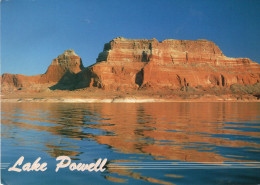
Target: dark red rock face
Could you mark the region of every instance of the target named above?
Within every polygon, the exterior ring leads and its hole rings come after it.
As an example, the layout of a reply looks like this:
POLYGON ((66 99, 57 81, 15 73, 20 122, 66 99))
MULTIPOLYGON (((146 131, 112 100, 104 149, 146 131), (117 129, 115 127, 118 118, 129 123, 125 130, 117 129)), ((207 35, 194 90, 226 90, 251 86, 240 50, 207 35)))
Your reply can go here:
POLYGON ((223 86, 228 87, 233 84, 253 84, 260 81, 260 65, 246 58, 230 58, 225 56, 218 47, 213 42, 205 40, 188 41, 180 40, 165 40, 159 43, 156 39, 146 40, 142 39, 138 40, 126 39, 119 37, 106 44, 103 52, 99 56, 95 65, 91 67, 94 73, 97 74, 99 82, 104 89, 124 89, 144 87, 160 88, 165 87, 172 89, 179 88, 183 86, 189 86, 193 87, 200 86, 206 87, 219 86, 223 86))
POLYGON ((144 39, 127 39, 119 37, 105 44, 103 52, 100 53, 95 64, 86 68, 83 67, 80 57, 75 54, 73 50, 68 50, 56 58, 49 67, 45 74, 33 76, 6 74, 2 74, 2 91, 10 91, 20 89, 38 91, 45 88, 62 89, 73 89, 89 87, 98 87, 107 90, 123 90, 125 91, 142 88, 159 89, 165 88, 170 89, 179 89, 185 87, 201 87, 210 88, 215 86, 224 87, 229 87, 234 84, 243 84, 241 85, 254 84, 260 82, 260 65, 246 58, 230 58, 225 56, 219 48, 213 42, 205 40, 188 41, 184 40, 176 40, 170 39, 159 42, 155 39, 148 40, 144 39))

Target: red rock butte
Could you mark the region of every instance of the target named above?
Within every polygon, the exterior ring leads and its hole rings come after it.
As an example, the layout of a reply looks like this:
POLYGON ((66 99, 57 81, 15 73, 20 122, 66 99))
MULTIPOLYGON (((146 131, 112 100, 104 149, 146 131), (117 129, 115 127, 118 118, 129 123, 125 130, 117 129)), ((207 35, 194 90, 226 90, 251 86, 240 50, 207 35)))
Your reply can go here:
POLYGON ((142 89, 160 90, 165 89, 178 89, 223 87, 228 88, 235 85, 244 86, 251 85, 259 89, 260 75, 260 65, 247 58, 234 58, 226 57, 215 43, 202 39, 193 41, 168 39, 160 42, 155 39, 127 39, 118 37, 105 44, 103 51, 99 55, 94 65, 84 68, 80 57, 75 54, 74 50, 67 50, 61 55, 54 59, 45 74, 31 76, 8 74, 2 74, 2 92, 11 92, 19 90, 32 91, 40 91, 47 88, 51 89, 72 90, 82 88, 90 88, 95 87, 107 90, 111 90, 126 91, 142 89))

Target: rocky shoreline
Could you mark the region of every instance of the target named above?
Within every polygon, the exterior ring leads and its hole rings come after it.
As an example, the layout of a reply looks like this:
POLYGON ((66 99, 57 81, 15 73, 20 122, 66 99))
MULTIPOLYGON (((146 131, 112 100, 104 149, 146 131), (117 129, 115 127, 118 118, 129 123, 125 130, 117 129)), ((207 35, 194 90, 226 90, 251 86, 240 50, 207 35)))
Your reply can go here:
POLYGON ((225 99, 207 100, 203 99, 197 100, 199 99, 182 100, 168 99, 135 99, 127 98, 125 99, 2 99, 1 102, 4 103, 9 103, 28 102, 35 102, 40 103, 38 102, 45 103, 149 103, 168 102, 260 102, 260 100, 243 100, 225 99))
POLYGON ((237 97, 233 95, 223 95, 219 96, 207 94, 202 96, 197 96, 193 95, 188 97, 186 96, 178 96, 174 95, 170 96, 171 95, 165 96, 152 96, 142 95, 134 96, 128 95, 123 95, 91 96, 81 96, 83 97, 77 96, 58 96, 60 95, 52 96, 38 96, 35 93, 33 97, 31 93, 31 96, 1 96, 1 102, 3 103, 10 102, 8 103, 27 102, 50 103, 147 103, 170 102, 260 102, 260 98, 253 96, 247 96, 237 97))

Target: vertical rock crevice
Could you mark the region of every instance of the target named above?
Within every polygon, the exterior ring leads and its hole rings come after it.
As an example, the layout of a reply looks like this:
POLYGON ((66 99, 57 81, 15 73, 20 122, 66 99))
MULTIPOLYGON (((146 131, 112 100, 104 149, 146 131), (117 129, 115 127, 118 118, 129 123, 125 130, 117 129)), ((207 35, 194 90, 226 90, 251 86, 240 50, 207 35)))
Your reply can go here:
POLYGON ((140 87, 141 87, 143 83, 144 73, 143 69, 142 67, 141 72, 140 70, 137 74, 136 72, 135 83, 140 87))

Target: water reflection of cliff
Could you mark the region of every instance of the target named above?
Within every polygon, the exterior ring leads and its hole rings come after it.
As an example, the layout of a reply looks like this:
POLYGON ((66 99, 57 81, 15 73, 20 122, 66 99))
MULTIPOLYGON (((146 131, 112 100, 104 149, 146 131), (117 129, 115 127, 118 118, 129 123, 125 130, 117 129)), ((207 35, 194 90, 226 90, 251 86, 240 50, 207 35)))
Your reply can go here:
MULTIPOLYGON (((76 141, 94 140, 100 144, 104 144, 115 149, 119 152, 126 153, 142 154, 151 156, 156 160, 164 159, 169 160, 200 162, 215 162, 244 160, 243 157, 237 158, 235 154, 228 152, 224 154, 217 147, 234 148, 241 148, 245 147, 257 150, 259 151, 260 144, 246 138, 259 138, 259 124, 246 120, 257 120, 260 111, 260 107, 259 103, 157 103, 135 104, 83 104, 27 103, 2 103, 2 122, 7 128, 16 127, 27 129, 31 129, 41 132, 47 132, 51 135, 69 139, 64 143, 62 139, 53 141, 43 141, 45 148, 41 148, 54 157, 61 155, 78 156, 83 152, 80 147, 68 141, 76 141)), ((15 133, 6 132, 2 129, 2 137, 8 138, 16 138, 15 133)), ((119 173, 111 170, 110 173, 119 173)))
MULTIPOLYGON (((212 147, 222 146, 229 147, 253 147, 260 148, 260 144, 238 140, 230 140, 224 136, 234 135, 238 135, 259 137, 259 132, 250 131, 244 131, 240 129, 236 129, 236 125, 232 125, 232 121, 245 120, 250 120, 255 119, 260 110, 260 105, 256 103, 174 103, 130 104, 56 104, 19 103, 14 106, 14 104, 3 104, 2 108, 3 124, 14 125, 28 129, 35 129, 39 131, 45 131, 49 132, 53 135, 60 135, 77 140, 81 140, 84 138, 94 139, 101 144, 106 144, 124 153, 139 153, 148 154, 160 159, 165 159, 187 161, 220 161, 227 160, 220 155, 212 151, 212 147), (82 131, 83 128, 101 129, 106 131, 99 135, 82 131), (41 124, 43 123, 49 123, 49 125, 41 124)), ((249 126, 239 125, 240 128, 246 127, 259 128, 259 125, 250 124, 249 126)), ((46 145, 46 147, 55 148, 54 146, 46 145)), ((60 149, 58 145, 56 149, 60 149)))

